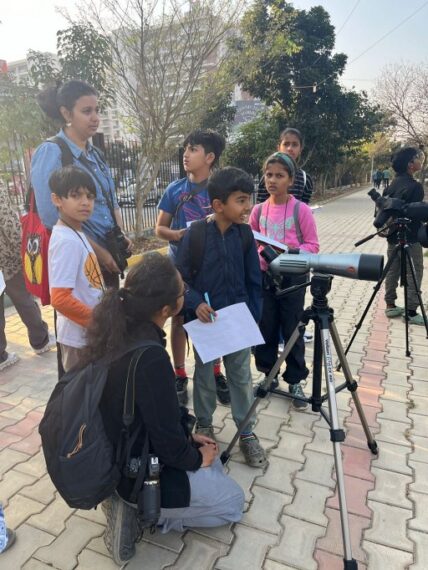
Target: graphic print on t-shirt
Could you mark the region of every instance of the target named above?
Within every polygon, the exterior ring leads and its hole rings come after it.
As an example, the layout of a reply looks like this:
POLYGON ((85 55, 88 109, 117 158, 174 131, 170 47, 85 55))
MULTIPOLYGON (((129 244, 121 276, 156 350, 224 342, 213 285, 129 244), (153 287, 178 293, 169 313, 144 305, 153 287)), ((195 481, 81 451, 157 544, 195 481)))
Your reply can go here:
POLYGON ((89 252, 84 264, 84 273, 89 282, 90 286, 96 289, 102 289, 102 277, 101 270, 98 263, 97 259, 94 253, 89 252))

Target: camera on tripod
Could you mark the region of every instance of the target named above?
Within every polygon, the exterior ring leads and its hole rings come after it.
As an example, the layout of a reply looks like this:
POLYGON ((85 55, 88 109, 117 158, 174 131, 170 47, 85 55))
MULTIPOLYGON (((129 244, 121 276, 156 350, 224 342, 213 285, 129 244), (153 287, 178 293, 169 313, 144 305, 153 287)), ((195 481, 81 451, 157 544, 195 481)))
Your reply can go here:
MULTIPOLYGON (((417 202, 407 203, 403 200, 399 198, 389 197, 383 197, 374 187, 367 193, 376 205, 376 212, 373 224, 378 230, 390 224, 394 225, 395 220, 409 220, 403 223, 422 222, 417 234, 417 238, 423 247, 428 247, 428 227, 425 222, 428 222, 428 204, 424 202, 417 202)), ((395 231, 395 227, 390 227, 389 234, 395 231)), ((382 232, 385 237, 389 235, 382 232)))

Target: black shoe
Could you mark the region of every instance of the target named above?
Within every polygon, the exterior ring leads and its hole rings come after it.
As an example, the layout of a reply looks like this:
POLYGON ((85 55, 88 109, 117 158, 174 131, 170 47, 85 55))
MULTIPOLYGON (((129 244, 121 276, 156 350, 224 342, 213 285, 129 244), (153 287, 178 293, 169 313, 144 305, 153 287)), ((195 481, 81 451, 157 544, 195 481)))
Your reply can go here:
MULTIPOLYGON (((294 396, 297 396, 298 398, 302 398, 306 397, 301 386, 300 383, 296 383, 298 384, 290 384, 289 387, 289 393, 294 396)), ((295 409, 300 411, 305 409, 308 407, 308 403, 299 399, 292 398, 292 404, 295 409)))
POLYGON ((269 391, 267 385, 265 388, 266 376, 265 379, 257 384, 254 388, 253 392, 255 397, 257 397, 257 393, 259 388, 261 388, 265 391, 267 392, 271 392, 271 391, 279 388, 279 382, 277 377, 274 377, 269 388, 269 391))
POLYGON ((216 389, 216 393, 218 401, 222 404, 226 405, 230 404, 230 396, 229 389, 226 378, 222 373, 218 373, 220 374, 215 375, 216 389))
POLYGON ((178 400, 180 405, 186 405, 188 402, 188 393, 187 389, 188 381, 188 377, 186 377, 176 376, 176 390, 178 398, 178 400))

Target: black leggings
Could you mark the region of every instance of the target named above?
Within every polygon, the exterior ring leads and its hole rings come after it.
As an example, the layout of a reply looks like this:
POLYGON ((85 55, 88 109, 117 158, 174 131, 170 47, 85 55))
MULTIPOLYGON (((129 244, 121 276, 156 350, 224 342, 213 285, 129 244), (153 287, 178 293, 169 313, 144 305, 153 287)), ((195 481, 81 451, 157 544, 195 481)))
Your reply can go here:
MULTIPOLYGON (((259 371, 268 374, 277 360, 278 354, 279 333, 280 329, 285 343, 286 344, 297 325, 304 309, 305 288, 276 299, 274 290, 270 287, 268 279, 264 273, 263 278, 264 289, 263 294, 263 310, 260 325, 261 332, 265 341, 265 345, 260 345, 255 348, 255 356, 256 366, 259 371)), ((286 359, 286 369, 282 377, 290 384, 295 384, 306 378, 309 372, 305 362, 305 346, 302 332, 286 359)), ((307 281, 307 275, 284 276, 282 280, 282 288, 287 288, 307 281)))

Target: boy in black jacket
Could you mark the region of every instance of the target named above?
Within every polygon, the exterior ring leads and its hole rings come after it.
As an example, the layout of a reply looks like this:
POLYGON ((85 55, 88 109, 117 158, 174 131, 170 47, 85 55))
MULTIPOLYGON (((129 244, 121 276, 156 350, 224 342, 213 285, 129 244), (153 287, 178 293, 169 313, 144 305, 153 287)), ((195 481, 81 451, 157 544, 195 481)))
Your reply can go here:
MULTIPOLYGON (((216 310, 240 302, 246 302, 254 318, 258 322, 261 315, 261 275, 256 247, 253 236, 248 237, 250 229, 244 224, 251 208, 251 195, 255 188, 250 176, 238 168, 228 167, 213 174, 208 183, 208 193, 214 214, 206 219, 205 244, 200 266, 195 273, 192 264, 190 229, 184 236, 177 258, 177 266, 189 288, 185 298, 185 308, 194 311, 199 320, 209 323, 216 310), (205 302, 204 293, 209 294, 210 306, 205 302)), ((253 401, 253 392, 250 366, 251 352, 249 348, 224 356, 224 362, 229 383, 233 419, 237 425, 243 420, 253 401)), ((195 414, 197 418, 196 432, 213 437, 212 416, 216 407, 216 394, 212 363, 203 364, 195 350, 194 392, 193 397, 195 414)), ((266 464, 265 453, 252 429, 254 422, 253 418, 240 435, 240 448, 248 465, 260 468, 266 464)))

